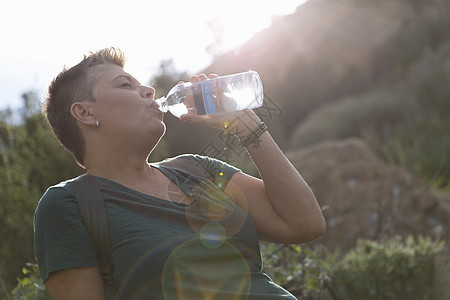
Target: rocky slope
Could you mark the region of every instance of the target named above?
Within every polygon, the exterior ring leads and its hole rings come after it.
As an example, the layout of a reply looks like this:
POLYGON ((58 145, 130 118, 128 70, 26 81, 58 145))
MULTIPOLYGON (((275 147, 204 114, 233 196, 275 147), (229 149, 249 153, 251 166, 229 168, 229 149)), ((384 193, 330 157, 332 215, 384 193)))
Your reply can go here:
POLYGON ((450 196, 430 189, 427 185, 404 170, 394 166, 388 165, 376 157, 361 139, 353 139, 323 142, 287 154, 294 165, 303 175, 312 188, 324 212, 327 222, 327 232, 314 243, 320 243, 331 249, 339 248, 346 249, 353 247, 358 239, 379 239, 385 237, 397 235, 406 236, 411 234, 415 236, 422 235, 441 235, 445 240, 450 240, 450 196))

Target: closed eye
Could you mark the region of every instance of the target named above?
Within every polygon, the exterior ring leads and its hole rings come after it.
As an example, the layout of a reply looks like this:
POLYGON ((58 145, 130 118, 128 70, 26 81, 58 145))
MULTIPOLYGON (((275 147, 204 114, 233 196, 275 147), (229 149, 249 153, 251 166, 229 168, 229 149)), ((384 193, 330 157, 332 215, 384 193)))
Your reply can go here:
POLYGON ((112 83, 114 84, 118 84, 117 86, 121 88, 132 88, 136 86, 139 86, 140 84, 135 78, 130 76, 126 74, 120 74, 120 75, 113 79, 112 83))
POLYGON ((120 87, 127 88, 131 88, 132 87, 131 83, 127 82, 120 84, 120 87))

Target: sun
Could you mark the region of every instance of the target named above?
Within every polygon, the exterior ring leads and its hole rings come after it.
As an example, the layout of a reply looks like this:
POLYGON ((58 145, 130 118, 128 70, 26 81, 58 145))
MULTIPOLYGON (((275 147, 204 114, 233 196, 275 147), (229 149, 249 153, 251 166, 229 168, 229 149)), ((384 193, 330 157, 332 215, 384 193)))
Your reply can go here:
POLYGON ((208 49, 210 53, 219 55, 234 48, 238 47, 250 39, 257 33, 270 26, 274 16, 288 14, 294 12, 297 6, 303 4, 307 0, 285 0, 281 3, 272 1, 255 1, 249 0, 245 1, 239 0, 228 0, 221 3, 215 2, 214 9, 209 11, 212 16, 207 23, 214 36, 214 41, 208 49))
POLYGON ((270 19, 261 17, 261 14, 256 14, 252 12, 253 8, 252 2, 241 1, 238 9, 233 5, 224 6, 216 16, 208 22, 208 26, 214 34, 214 42, 210 45, 215 48, 208 50, 211 52, 219 52, 214 54, 220 54, 239 46, 251 38, 254 34, 270 25, 270 19))

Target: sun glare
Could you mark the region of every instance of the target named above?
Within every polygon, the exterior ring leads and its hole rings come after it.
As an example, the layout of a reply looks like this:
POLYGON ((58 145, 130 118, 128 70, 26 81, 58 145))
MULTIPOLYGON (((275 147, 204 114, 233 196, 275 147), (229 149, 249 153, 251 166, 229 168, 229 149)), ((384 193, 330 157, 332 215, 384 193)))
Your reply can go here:
POLYGON ((227 51, 240 45, 247 41, 255 34, 271 25, 272 17, 279 15, 289 14, 294 12, 296 7, 305 2, 305 0, 287 1, 283 1, 283 5, 277 2, 259 1, 228 0, 222 4, 217 4, 212 12, 213 17, 209 19, 208 24, 214 35, 216 41, 214 41, 216 49, 209 49, 218 52, 227 51))
POLYGON ((269 20, 255 18, 254 16, 250 15, 244 11, 233 12, 232 10, 227 12, 223 12, 215 19, 210 21, 209 25, 216 39, 217 46, 221 47, 221 50, 228 50, 240 45, 249 39, 258 31, 270 25, 269 20))

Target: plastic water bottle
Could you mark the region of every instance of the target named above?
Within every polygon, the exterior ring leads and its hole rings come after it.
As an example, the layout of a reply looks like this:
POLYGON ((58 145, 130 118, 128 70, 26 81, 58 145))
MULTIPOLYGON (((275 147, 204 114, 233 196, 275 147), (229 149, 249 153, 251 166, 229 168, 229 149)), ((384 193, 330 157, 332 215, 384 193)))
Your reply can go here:
POLYGON ((188 113, 200 115, 231 112, 232 111, 261 107, 263 100, 263 89, 262 82, 257 72, 253 71, 246 72, 219 77, 193 83, 183 83, 175 86, 171 89, 166 97, 162 97, 156 100, 162 111, 165 112, 169 111, 175 116, 179 118, 182 114, 188 114, 188 113))

